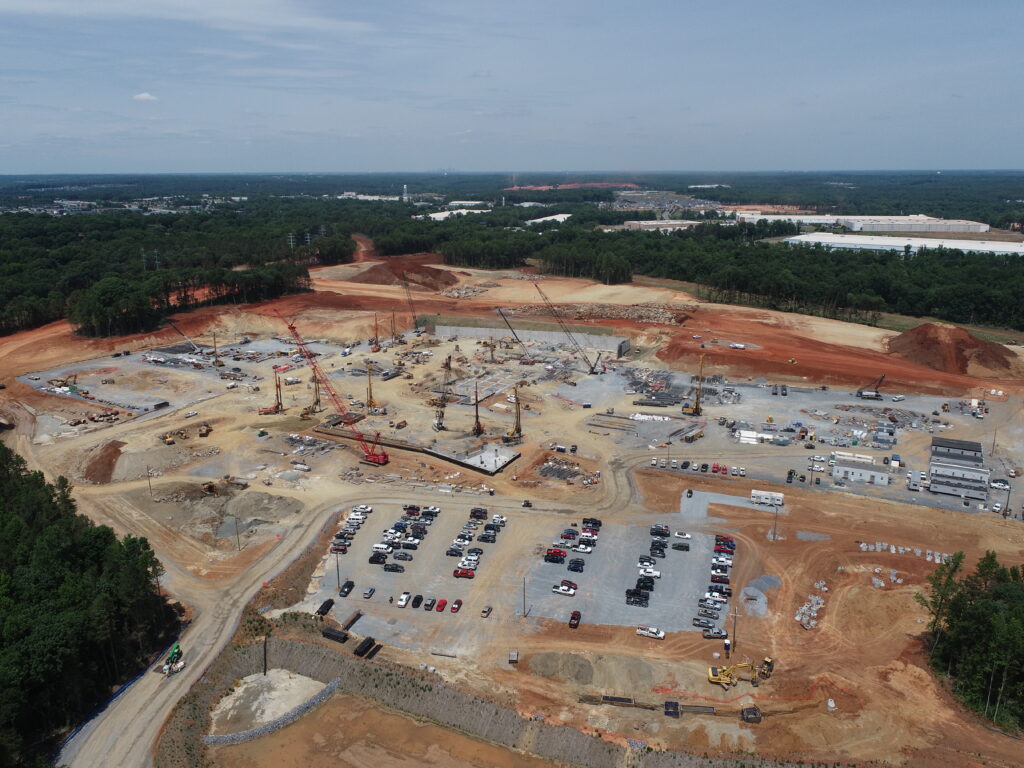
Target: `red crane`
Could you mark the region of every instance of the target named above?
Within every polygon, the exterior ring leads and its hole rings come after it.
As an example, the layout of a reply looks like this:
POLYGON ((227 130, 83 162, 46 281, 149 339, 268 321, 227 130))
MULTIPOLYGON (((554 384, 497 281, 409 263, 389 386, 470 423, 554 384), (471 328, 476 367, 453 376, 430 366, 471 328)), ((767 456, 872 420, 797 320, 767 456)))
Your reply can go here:
MULTIPOLYGON (((352 418, 336 393, 327 376, 297 330, 294 322, 286 322, 289 329, 300 351, 312 370, 322 389, 327 392, 334 405, 337 412, 343 419, 352 418)), ((389 461, 388 453, 379 447, 380 433, 377 432, 372 443, 368 442, 363 434, 351 424, 345 424, 348 430, 358 443, 363 453, 363 461, 375 465, 386 465, 389 461)))

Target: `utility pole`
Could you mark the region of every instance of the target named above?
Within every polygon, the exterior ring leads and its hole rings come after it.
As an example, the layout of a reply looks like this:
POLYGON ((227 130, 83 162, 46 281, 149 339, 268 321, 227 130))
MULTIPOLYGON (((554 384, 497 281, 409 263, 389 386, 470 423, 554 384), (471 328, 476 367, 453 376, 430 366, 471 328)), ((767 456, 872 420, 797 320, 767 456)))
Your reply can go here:
POLYGON ((239 520, 237 513, 234 517, 235 526, 236 542, 236 546, 239 553, 241 549, 240 545, 239 528, 238 524, 239 520))
POLYGON ((524 575, 522 583, 522 592, 523 608, 522 613, 524 620, 527 614, 526 601, 526 578, 524 575))
POLYGON ((733 626, 733 630, 731 638, 731 650, 734 651, 736 650, 738 645, 737 640, 737 630, 738 610, 738 606, 734 606, 732 613, 732 616, 734 621, 733 626))
POLYGON ((150 467, 147 463, 147 480, 149 488, 149 494, 152 499, 153 496, 152 485, 151 480, 150 467))

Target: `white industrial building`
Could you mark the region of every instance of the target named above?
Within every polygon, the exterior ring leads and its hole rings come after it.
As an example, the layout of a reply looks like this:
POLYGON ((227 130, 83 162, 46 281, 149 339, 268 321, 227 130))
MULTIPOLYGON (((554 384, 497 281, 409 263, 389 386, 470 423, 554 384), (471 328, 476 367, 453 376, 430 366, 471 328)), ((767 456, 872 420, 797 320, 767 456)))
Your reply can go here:
POLYGON ((904 251, 909 248, 911 253, 923 248, 934 249, 960 250, 964 252, 1024 256, 1024 243, 993 241, 911 237, 852 235, 825 233, 809 233, 786 238, 785 242, 795 245, 820 245, 835 249, 858 249, 884 251, 904 251))
POLYGON ((831 469, 831 475, 833 479, 848 482, 864 482, 875 485, 888 485, 890 480, 889 473, 865 464, 850 464, 837 462, 831 469))
POLYGON ((679 230, 688 229, 704 222, 693 220, 673 220, 667 219, 657 220, 642 220, 624 221, 623 228, 630 230, 639 230, 669 232, 679 230))
POLYGON ((741 211, 736 214, 737 221, 754 223, 762 219, 769 221, 787 221, 792 223, 823 226, 841 226, 853 232, 907 232, 940 233, 963 232, 981 233, 989 231, 990 227, 986 223, 964 220, 952 220, 936 218, 921 214, 915 214, 907 216, 884 216, 797 214, 762 213, 758 211, 741 211))
POLYGON ((526 221, 526 225, 532 225, 544 223, 563 223, 573 215, 570 213, 561 213, 526 221))
POLYGON ((443 221, 452 216, 470 214, 482 214, 491 213, 490 209, 456 209, 421 215, 413 216, 414 219, 429 219, 435 221, 443 221))

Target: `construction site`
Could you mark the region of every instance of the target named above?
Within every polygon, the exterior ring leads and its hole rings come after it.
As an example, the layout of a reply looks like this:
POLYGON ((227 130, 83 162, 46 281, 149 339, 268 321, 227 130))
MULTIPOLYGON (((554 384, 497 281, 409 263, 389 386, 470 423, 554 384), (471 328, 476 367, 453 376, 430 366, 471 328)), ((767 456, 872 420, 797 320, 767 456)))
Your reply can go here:
MULTIPOLYGON (((914 598, 935 565, 960 550, 972 564, 989 549, 1007 566, 1024 563, 1023 497, 1011 480, 1024 472, 1021 347, 982 340, 965 330, 926 322, 902 334, 824 319, 702 302, 671 283, 610 285, 519 271, 470 270, 444 265, 435 253, 382 259, 361 236, 355 263, 312 270, 314 291, 261 304, 197 309, 147 336, 85 340, 61 322, 0 339, 0 435, 35 468, 71 479, 81 512, 123 534, 146 535, 166 568, 163 589, 192 612, 176 659, 135 682, 62 750, 70 765, 133 764, 151 751, 156 765, 192 765, 178 746, 194 734, 245 737, 208 741, 204 755, 217 765, 326 764, 327 754, 357 766, 387 754, 383 723, 431 721, 431 742, 494 765, 667 765, 675 752, 722 758, 908 765, 1019 765, 1017 742, 965 711, 929 668, 921 639, 929 616, 914 598), (365 686, 332 688, 328 661, 280 663, 272 681, 251 680, 265 635, 250 628, 265 621, 277 642, 397 676, 446 693, 413 711, 365 686), (933 480, 946 444, 974 446, 991 485, 978 495, 944 491, 933 480), (519 720, 566 729, 509 742, 454 717, 482 701, 519 720), (178 701, 216 677, 203 673, 250 646, 198 719, 185 717, 178 701), (552 747, 571 730, 610 750, 617 762, 579 746, 579 759, 552 747), (340 730, 327 751, 311 747, 313 734, 340 730), (265 727, 319 697, 278 729, 265 727), (343 734, 359 731, 362 752, 343 734)), ((425 765, 425 740, 410 737, 396 750, 425 765)))

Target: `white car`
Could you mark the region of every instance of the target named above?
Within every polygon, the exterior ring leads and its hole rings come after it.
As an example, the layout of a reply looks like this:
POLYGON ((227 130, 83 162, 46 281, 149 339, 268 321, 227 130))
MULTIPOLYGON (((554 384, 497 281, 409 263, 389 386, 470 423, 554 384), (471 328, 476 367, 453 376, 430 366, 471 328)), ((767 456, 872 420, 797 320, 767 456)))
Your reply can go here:
POLYGON ((674 537, 682 539, 692 539, 691 534, 683 531, 677 531, 674 533, 674 537))
POLYGON ((728 598, 724 595, 716 592, 708 592, 704 594, 704 598, 718 602, 723 604, 728 602, 728 598))
POLYGON ((184 418, 190 418, 194 417, 198 415, 198 412, 194 411, 188 411, 184 416, 184 418))
POLYGON ((409 603, 411 595, 409 592, 403 592, 399 598, 397 602, 397 607, 404 607, 409 603))
POLYGON ((556 594, 567 596, 575 596, 576 590, 572 588, 565 585, 552 585, 552 592, 556 594))
POLYGON ((363 504, 353 507, 352 512, 361 513, 370 513, 374 510, 371 506, 363 504))
POLYGON ((471 553, 464 556, 464 560, 473 561, 479 561, 480 557, 478 554, 471 553))
POLYGON ((712 560, 712 564, 722 565, 730 567, 733 565, 733 561, 730 557, 720 556, 716 557, 712 560))
POLYGON ((495 523, 507 523, 507 517, 502 515, 494 514, 491 520, 495 523))
POLYGON ((466 560, 462 560, 458 565, 458 568, 468 570, 474 571, 478 566, 478 562, 466 560))
POLYGON ((639 636, 662 640, 665 636, 665 632, 655 627, 642 626, 638 626, 635 633, 639 636))
POLYGON ((636 567, 639 569, 652 568, 656 563, 652 558, 645 560, 641 560, 637 562, 636 567))
POLYGON ((651 461, 651 466, 657 466, 658 462, 658 459, 656 458, 652 458, 651 461))
POLYGON ((1003 508, 1001 503, 997 502, 992 505, 992 510, 994 513, 998 513, 1002 511, 1002 507, 1003 508))
POLYGON ((656 578, 661 578, 661 572, 652 568, 646 567, 639 569, 639 576, 644 576, 656 578))
POLYGON ((593 552, 593 548, 584 544, 579 544, 572 548, 575 552, 581 553, 588 554, 593 552))
POLYGON ((739 474, 742 478, 746 476, 746 468, 744 467, 740 467, 739 470, 739 474))

